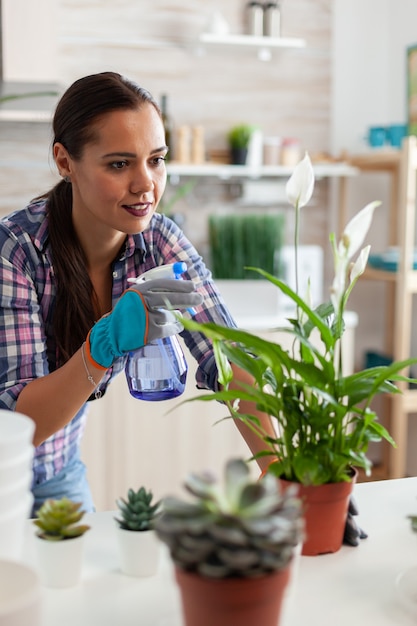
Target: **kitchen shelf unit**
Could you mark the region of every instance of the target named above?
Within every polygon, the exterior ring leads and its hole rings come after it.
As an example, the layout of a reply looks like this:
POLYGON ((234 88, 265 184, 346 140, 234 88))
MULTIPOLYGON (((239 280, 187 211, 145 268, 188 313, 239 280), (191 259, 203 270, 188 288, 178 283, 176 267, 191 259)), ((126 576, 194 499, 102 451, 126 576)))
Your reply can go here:
POLYGON ((54 109, 58 100, 59 95, 63 90, 63 86, 56 83, 34 82, 18 82, 4 81, 0 80, 0 122, 51 122, 54 109))
POLYGON ((257 50, 259 60, 269 61, 272 57, 272 50, 285 49, 301 49, 306 47, 306 41, 300 38, 256 36, 240 34, 219 35, 210 33, 201 33, 197 36, 188 38, 172 37, 148 38, 144 37, 119 39, 121 38, 81 37, 67 37, 63 39, 66 44, 88 46, 103 46, 116 48, 125 47, 136 49, 146 49, 181 48, 192 51, 198 55, 207 48, 215 49, 234 48, 257 50))
MULTIPOLYGON (((386 326, 385 351, 396 361, 411 358, 412 320, 412 298, 417 292, 417 270, 413 270, 413 255, 415 244, 417 186, 417 137, 412 136, 405 138, 401 150, 382 150, 364 155, 352 156, 348 162, 362 172, 387 173, 391 179, 391 186, 389 220, 389 235, 388 246, 399 246, 398 270, 394 272, 369 267, 364 274, 363 279, 384 281, 387 287, 386 309, 387 313, 386 326)), ((417 389, 410 389, 406 383, 397 383, 401 393, 388 398, 390 410, 388 420, 388 430, 397 444, 397 448, 388 445, 384 445, 382 465, 378 470, 379 477, 392 479, 406 477, 407 459, 408 418, 411 413, 417 413, 417 389)))

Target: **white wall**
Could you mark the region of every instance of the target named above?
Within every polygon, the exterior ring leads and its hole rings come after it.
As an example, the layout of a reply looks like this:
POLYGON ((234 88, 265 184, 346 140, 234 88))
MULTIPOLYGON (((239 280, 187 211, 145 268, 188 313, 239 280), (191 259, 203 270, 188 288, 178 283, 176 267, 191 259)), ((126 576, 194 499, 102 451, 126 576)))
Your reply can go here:
POLYGON ((1 8, 2 16, 3 58, 3 78, 7 81, 53 82, 58 79, 57 44, 56 0, 2 0, 1 8))
POLYGON ((331 103, 332 116, 331 131, 331 142, 332 150, 337 153, 345 149, 352 153, 365 150, 366 144, 363 139, 369 126, 383 124, 402 123, 406 122, 406 49, 408 45, 417 43, 417 1, 408 0, 334 0, 332 46, 332 77, 333 81, 331 103))

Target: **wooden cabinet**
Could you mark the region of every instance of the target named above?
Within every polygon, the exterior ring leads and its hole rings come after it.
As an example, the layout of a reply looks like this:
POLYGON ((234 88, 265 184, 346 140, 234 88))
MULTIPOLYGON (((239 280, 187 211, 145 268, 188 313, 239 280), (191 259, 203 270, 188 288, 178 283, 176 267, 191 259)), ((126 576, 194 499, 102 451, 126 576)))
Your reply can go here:
MULTIPOLYGON (((411 357, 412 333, 412 313, 413 295, 417 293, 417 271, 413 269, 413 261, 415 244, 416 216, 417 138, 413 136, 405 138, 401 151, 377 152, 350 158, 349 163, 363 172, 387 172, 391 178, 391 195, 389 217, 389 234, 387 245, 399 247, 397 271, 385 271, 369 267, 364 275, 364 279, 379 280, 386 282, 386 308, 387 312, 385 346, 385 350, 396 361, 411 357)), ((389 419, 388 428, 398 447, 386 446, 383 457, 383 466, 379 477, 390 478, 400 478, 406 476, 408 428, 408 419, 410 414, 417 413, 417 390, 409 388, 406 383, 401 382, 397 385, 402 392, 389 398, 389 419)))

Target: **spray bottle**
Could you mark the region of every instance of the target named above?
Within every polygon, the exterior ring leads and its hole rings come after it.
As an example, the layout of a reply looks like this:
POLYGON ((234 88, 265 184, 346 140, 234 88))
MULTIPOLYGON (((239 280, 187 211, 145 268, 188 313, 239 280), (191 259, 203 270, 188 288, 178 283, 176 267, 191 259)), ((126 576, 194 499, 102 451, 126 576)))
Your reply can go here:
MULTIPOLYGON (((181 347, 176 335, 158 339, 129 354, 125 368, 125 372, 130 393, 134 398, 149 401, 158 401, 165 400, 179 396, 184 392, 188 367, 181 347)), ((186 269, 186 265, 183 261, 170 264, 154 267, 136 278, 128 279, 129 282, 138 283, 153 279, 181 279, 181 275, 186 269)), ((194 313, 194 309, 189 309, 190 314, 194 313)))

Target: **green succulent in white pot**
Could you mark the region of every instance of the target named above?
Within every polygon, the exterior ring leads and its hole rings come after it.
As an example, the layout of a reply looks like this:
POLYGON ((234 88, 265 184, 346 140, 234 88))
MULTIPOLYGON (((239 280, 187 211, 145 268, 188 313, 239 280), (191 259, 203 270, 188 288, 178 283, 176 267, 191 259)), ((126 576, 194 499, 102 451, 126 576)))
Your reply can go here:
POLYGON ((40 508, 36 512, 36 517, 33 522, 38 529, 36 533, 38 537, 44 540, 54 542, 68 540, 81 536, 91 527, 84 524, 79 524, 85 514, 81 509, 81 504, 66 498, 56 500, 52 499, 46 500, 40 508))
POLYGON ((118 509, 118 515, 115 519, 121 529, 133 531, 145 531, 153 529, 155 520, 158 514, 160 502, 153 502, 153 491, 147 490, 143 485, 136 491, 129 487, 126 498, 119 498, 116 502, 118 509))
POLYGON ((156 532, 161 541, 167 545, 175 567, 176 579, 181 588, 186 626, 224 625, 234 623, 271 625, 276 626, 280 608, 280 583, 287 585, 290 568, 296 549, 303 537, 303 524, 301 501, 295 497, 293 489, 283 493, 273 475, 267 475, 259 480, 251 476, 247 463, 240 459, 232 459, 226 465, 222 485, 211 473, 190 474, 184 482, 189 498, 167 497, 163 500, 162 512, 156 523, 156 532), (252 582, 255 587, 271 586, 274 597, 275 610, 272 619, 257 613, 251 622, 243 621, 245 611, 253 611, 249 604, 238 602, 238 614, 232 616, 228 611, 224 614, 221 593, 226 593, 226 603, 234 602, 235 591, 242 599, 252 582), (186 589, 191 584, 192 607, 189 603, 186 589), (204 599, 207 589, 213 594, 206 605, 204 599))
MULTIPOLYGON (((201 401, 222 401, 233 419, 242 420, 265 442, 265 455, 274 455, 268 470, 279 478, 306 486, 350 482, 357 467, 369 474, 373 465, 367 455, 369 442, 384 439, 395 445, 390 435, 380 422, 370 403, 377 394, 394 394, 399 392, 395 382, 401 380, 412 381, 400 373, 417 361, 413 358, 344 375, 342 338, 345 327, 344 316, 349 295, 366 266, 370 247, 361 248, 378 202, 372 202, 361 211, 348 223, 338 243, 334 235, 330 237, 334 257, 335 277, 331 286, 329 300, 313 308, 309 293, 300 295, 297 277, 295 290, 285 282, 258 268, 250 268, 271 282, 294 303, 294 315, 281 330, 292 338, 292 348, 287 350, 274 341, 269 341, 251 333, 210 323, 203 324, 180 318, 186 330, 199 330, 212 340, 220 375, 221 391, 193 399, 201 401), (275 425, 276 437, 262 432, 256 415, 243 414, 239 409, 240 401, 250 401, 257 410, 270 415, 275 425), (253 376, 254 385, 239 384, 238 388, 228 388, 233 376, 229 363, 233 363, 253 376)), ((297 268, 300 209, 310 201, 314 187, 314 171, 307 153, 287 183, 287 197, 295 209, 295 263, 297 268)))
POLYGON ((42 583, 49 587, 70 587, 75 585, 79 582, 81 575, 85 533, 90 529, 89 525, 79 523, 85 514, 81 508, 81 504, 65 497, 60 499, 49 499, 45 501, 36 513, 36 518, 32 521, 37 528, 36 535, 36 549, 42 583))
POLYGON ((129 488, 126 497, 117 499, 118 516, 114 518, 117 523, 117 536, 119 548, 120 564, 121 570, 124 574, 132 576, 143 577, 154 575, 157 571, 159 563, 159 544, 154 529, 155 522, 160 512, 160 502, 155 502, 151 491, 142 486, 136 490, 129 488))

